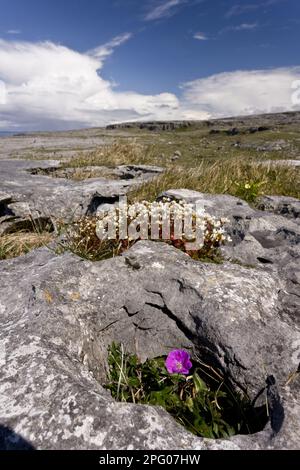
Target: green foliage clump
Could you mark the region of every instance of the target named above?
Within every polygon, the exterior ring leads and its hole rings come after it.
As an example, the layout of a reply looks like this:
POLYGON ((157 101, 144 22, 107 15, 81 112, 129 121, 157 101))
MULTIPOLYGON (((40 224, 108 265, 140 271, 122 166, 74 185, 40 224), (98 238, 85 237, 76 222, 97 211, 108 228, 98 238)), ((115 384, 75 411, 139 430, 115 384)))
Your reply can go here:
POLYGON ((250 203, 254 202, 258 196, 263 194, 261 190, 262 186, 264 186, 266 182, 262 181, 257 182, 251 181, 250 182, 242 183, 237 182, 235 183, 237 187, 236 192, 236 196, 237 196, 245 200, 250 203))
POLYGON ((160 406, 166 409, 178 422, 186 427, 191 432, 199 436, 210 438, 225 438, 240 432, 251 433, 246 415, 249 414, 250 404, 246 397, 241 397, 231 390, 219 373, 204 364, 193 364, 190 375, 186 376, 179 374, 169 374, 165 366, 165 357, 149 359, 142 363, 138 360, 137 356, 126 353, 122 345, 113 343, 109 349, 108 356, 108 363, 109 367, 108 380, 105 386, 116 400, 126 402, 160 406))

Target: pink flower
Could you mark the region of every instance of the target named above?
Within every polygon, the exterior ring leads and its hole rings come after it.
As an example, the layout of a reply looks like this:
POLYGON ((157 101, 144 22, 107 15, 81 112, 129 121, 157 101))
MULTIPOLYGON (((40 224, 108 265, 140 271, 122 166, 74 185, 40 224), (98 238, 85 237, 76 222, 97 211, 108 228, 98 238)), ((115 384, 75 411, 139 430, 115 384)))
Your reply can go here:
POLYGON ((177 349, 179 350, 174 350, 170 352, 165 362, 165 364, 167 371, 171 374, 179 374, 188 375, 192 365, 190 358, 190 356, 186 351, 177 349))

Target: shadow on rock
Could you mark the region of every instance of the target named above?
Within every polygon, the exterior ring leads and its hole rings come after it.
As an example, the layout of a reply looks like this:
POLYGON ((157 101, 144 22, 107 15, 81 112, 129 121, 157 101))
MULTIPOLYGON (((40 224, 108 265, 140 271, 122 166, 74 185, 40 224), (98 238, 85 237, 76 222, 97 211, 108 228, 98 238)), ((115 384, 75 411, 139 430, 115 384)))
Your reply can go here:
POLYGON ((17 434, 11 429, 5 426, 0 425, 0 450, 35 450, 35 448, 21 436, 17 434))
POLYGON ((276 383, 274 376, 268 376, 266 381, 267 385, 267 398, 270 415, 271 428, 274 434, 278 434, 282 427, 284 420, 285 416, 284 409, 282 405, 281 400, 276 383))

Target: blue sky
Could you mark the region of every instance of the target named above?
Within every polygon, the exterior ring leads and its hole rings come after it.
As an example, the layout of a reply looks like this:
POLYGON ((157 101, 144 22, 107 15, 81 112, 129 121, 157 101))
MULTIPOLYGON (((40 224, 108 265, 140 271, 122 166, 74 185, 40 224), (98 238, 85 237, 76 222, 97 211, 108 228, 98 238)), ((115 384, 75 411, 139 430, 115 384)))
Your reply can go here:
POLYGON ((115 120, 158 118, 197 118, 284 109, 294 109, 296 105, 286 98, 290 91, 277 98, 276 88, 288 87, 299 78, 300 0, 85 0, 25 0, 0 0, 0 80, 2 84, 2 104, 0 103, 0 128, 15 127, 36 128, 43 112, 45 127, 66 127, 104 124, 115 120), (257 92, 263 98, 251 107, 252 97, 245 98, 257 77, 257 92), (63 109, 56 109, 44 98, 46 87, 63 109), (244 89, 241 106, 226 104, 235 95, 237 99, 244 89), (266 102, 264 86, 269 94, 269 82, 274 95, 266 102), (67 96, 70 91, 74 92, 74 111, 67 96), (213 82, 219 90, 211 99, 213 82), (27 110, 32 95, 32 116, 27 110), (216 106, 218 99, 223 99, 224 107, 216 106), (90 70, 83 78, 79 69, 90 70), (226 96, 220 95, 220 87, 226 90, 226 96), (40 93, 39 105, 33 98, 40 93), (17 111, 21 110, 22 119, 17 119, 17 111), (19 69, 28 68, 23 77, 19 69), (80 80, 80 95, 75 87, 80 80), (98 92, 95 74, 99 77, 98 92), (67 55, 64 68, 63 54, 67 55), (53 64, 47 71, 47 62, 53 64), (240 93, 235 94, 237 83, 240 93), (99 68, 92 61, 98 60, 99 68), (91 60, 87 66, 86 57, 91 60))

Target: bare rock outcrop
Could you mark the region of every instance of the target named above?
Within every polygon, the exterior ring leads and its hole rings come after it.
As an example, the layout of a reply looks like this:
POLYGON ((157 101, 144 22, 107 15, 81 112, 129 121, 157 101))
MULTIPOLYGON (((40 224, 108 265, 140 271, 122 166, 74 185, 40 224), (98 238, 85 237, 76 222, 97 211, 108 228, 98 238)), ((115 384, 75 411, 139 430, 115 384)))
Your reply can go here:
POLYGON ((300 428, 299 377, 287 384, 290 374, 296 371, 300 360, 300 319, 291 316, 280 295, 286 284, 276 273, 227 263, 220 265, 195 262, 181 252, 163 243, 146 241, 138 243, 123 256, 101 262, 91 263, 69 254, 58 256, 44 248, 14 260, 1 262, 0 295, 0 353, 1 371, 0 386, 2 446, 8 448, 25 445, 45 449, 176 449, 255 449, 298 448, 300 428), (257 434, 216 441, 198 438, 185 431, 162 409, 136 405, 116 403, 102 386, 105 380, 107 347, 113 340, 123 342, 129 351, 136 352, 142 359, 168 353, 171 349, 181 347, 199 355, 228 376, 235 386, 247 391, 259 406, 269 399, 271 419, 264 430, 257 434), (127 261, 128 257, 136 261, 135 267, 127 261), (265 384, 272 377, 275 383, 265 384))

